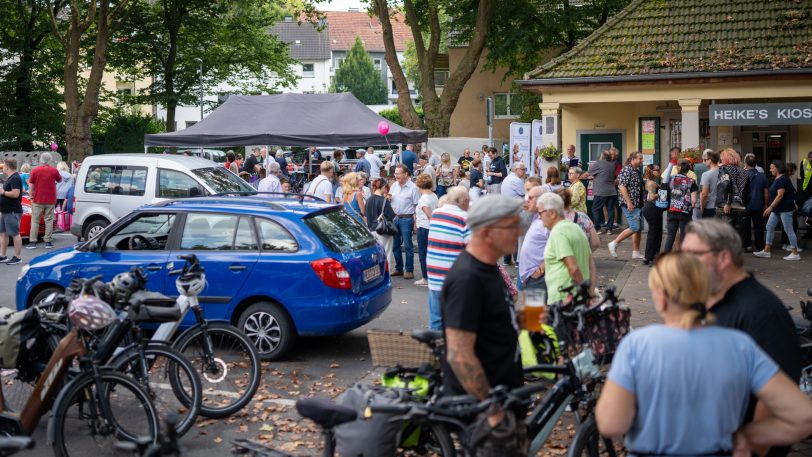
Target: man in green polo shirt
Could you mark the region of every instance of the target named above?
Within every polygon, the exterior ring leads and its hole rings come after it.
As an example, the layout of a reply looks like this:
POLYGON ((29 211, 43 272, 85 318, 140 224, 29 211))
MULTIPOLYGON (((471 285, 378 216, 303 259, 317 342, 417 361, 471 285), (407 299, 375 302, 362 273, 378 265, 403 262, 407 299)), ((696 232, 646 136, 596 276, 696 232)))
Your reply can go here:
POLYGON ((564 203, 562 198, 554 193, 545 193, 537 198, 537 205, 542 222, 550 231, 544 255, 545 271, 545 278, 548 294, 547 303, 553 303, 565 299, 567 294, 560 291, 561 288, 568 287, 573 284, 579 284, 590 279, 589 270, 591 251, 588 239, 582 229, 576 224, 566 219, 564 215, 564 203))

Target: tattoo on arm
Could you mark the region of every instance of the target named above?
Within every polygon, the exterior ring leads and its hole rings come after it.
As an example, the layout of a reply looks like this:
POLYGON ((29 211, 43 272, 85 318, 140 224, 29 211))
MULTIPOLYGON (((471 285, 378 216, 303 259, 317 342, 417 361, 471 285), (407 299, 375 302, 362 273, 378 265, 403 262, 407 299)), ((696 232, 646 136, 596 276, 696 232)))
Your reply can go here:
POLYGON ((490 386, 482 366, 474 352, 474 344, 476 340, 476 334, 474 333, 458 329, 446 328, 447 348, 447 360, 457 378, 464 389, 470 394, 481 400, 487 398, 490 388, 490 386))

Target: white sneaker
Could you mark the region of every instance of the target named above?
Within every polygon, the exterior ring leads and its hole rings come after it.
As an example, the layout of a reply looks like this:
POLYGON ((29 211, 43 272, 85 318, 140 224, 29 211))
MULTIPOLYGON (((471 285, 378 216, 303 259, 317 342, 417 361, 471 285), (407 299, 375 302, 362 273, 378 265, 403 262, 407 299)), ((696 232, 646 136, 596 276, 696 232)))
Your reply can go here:
POLYGON ((763 258, 770 258, 772 253, 761 250, 763 251, 761 251, 753 252, 753 255, 763 258))
POLYGON ((631 258, 634 260, 644 260, 645 258, 645 256, 638 251, 633 251, 632 254, 631 258))
MULTIPOLYGON (((792 251, 792 249, 790 245, 784 245, 782 246, 783 250, 790 252, 792 251)), ((803 252, 803 249, 799 247, 797 248, 797 252, 803 252)))
POLYGON ((801 260, 801 257, 797 254, 791 254, 784 257, 782 258, 785 260, 792 261, 796 261, 801 260))
POLYGON ((427 286, 428 284, 426 278, 415 281, 414 284, 416 286, 427 286))
POLYGON ((613 241, 607 244, 608 249, 610 253, 613 257, 617 257, 616 246, 617 248, 617 243, 616 243, 613 241))

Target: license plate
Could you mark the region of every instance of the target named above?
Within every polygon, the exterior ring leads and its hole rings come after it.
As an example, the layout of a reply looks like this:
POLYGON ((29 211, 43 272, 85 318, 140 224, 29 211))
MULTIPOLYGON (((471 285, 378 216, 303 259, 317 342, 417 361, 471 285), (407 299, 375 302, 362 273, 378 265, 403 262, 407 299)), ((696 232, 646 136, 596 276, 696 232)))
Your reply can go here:
POLYGON ((369 282, 381 276, 381 270, 379 265, 376 265, 363 271, 364 282, 369 282))

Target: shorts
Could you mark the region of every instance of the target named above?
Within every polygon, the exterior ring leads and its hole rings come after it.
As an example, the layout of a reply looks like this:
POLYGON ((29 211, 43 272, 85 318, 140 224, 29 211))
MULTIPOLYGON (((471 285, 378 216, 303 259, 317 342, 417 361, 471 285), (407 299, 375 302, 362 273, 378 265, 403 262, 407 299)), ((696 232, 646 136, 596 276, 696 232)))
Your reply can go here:
POLYGON ((3 213, 0 216, 0 233, 4 233, 11 238, 20 234, 20 222, 22 214, 20 213, 3 213))
POLYGON ((621 206, 622 210, 626 219, 627 219, 629 225, 629 229, 635 232, 639 233, 641 230, 641 208, 635 208, 630 210, 625 206, 621 206))

